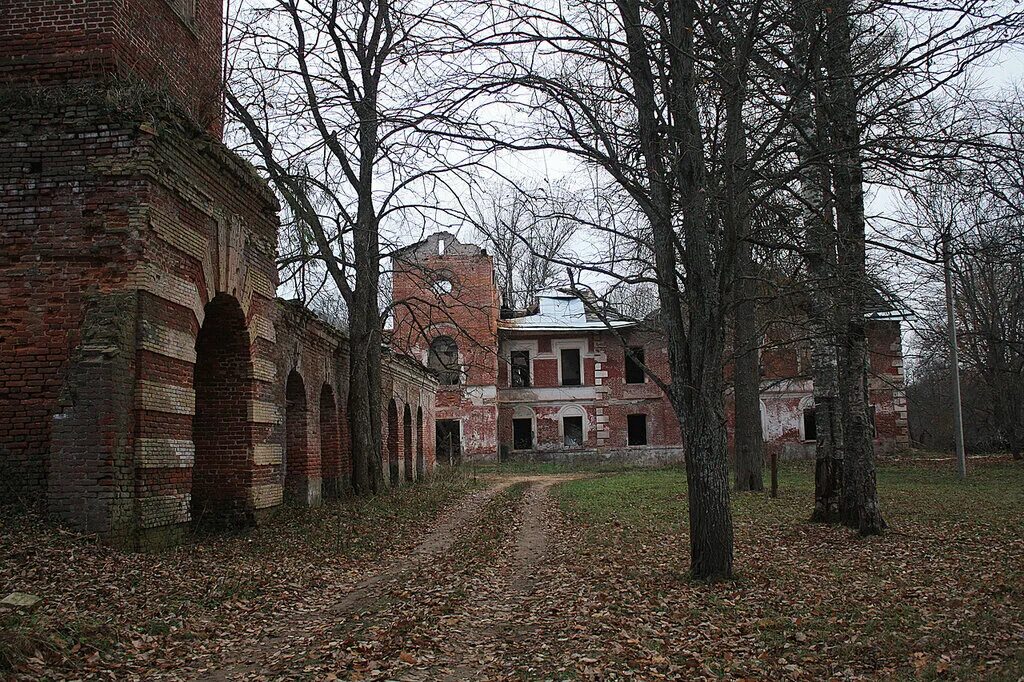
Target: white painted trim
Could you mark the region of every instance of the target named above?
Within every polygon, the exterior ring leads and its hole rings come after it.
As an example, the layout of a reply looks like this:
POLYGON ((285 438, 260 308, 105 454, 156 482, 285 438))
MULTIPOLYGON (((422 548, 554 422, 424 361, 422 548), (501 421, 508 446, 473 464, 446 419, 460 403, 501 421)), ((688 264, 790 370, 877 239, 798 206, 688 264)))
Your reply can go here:
POLYGON ((536 376, 534 364, 538 354, 538 342, 535 340, 511 340, 505 342, 505 351, 503 360, 505 361, 507 369, 507 380, 506 385, 510 388, 533 388, 535 383, 535 376, 536 376), (528 387, 512 387, 512 376, 511 355, 513 351, 519 351, 524 350, 529 353, 529 364, 530 382, 528 387))
POLYGON ((526 405, 517 405, 513 411, 512 417, 513 421, 512 442, 512 451, 523 451, 515 447, 515 435, 514 420, 530 419, 531 424, 531 447, 527 449, 536 449, 537 445, 537 421, 536 412, 530 407, 526 405))
POLYGON ((587 442, 590 429, 587 416, 586 411, 577 405, 569 404, 562 407, 557 414, 558 422, 559 442, 559 446, 563 448, 568 448, 565 444, 564 417, 581 417, 583 433, 583 441, 579 447, 586 447, 587 442))

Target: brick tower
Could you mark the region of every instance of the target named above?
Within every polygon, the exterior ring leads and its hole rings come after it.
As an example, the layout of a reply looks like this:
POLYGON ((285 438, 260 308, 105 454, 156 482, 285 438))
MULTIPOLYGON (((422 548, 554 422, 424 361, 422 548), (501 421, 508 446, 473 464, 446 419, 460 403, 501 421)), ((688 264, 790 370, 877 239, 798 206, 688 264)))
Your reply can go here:
POLYGON ((419 359, 437 372, 441 379, 436 401, 436 445, 438 462, 457 461, 463 457, 492 460, 498 457, 497 429, 498 319, 500 302, 495 282, 492 258, 480 247, 460 243, 451 233, 441 232, 396 252, 393 266, 394 326, 392 345, 419 359))
POLYGON ((221 144, 220 66, 221 0, 7 0, 0 14, 0 492, 4 500, 44 501, 50 511, 70 524, 132 546, 173 539, 185 524, 198 518, 244 523, 281 500, 284 382, 277 377, 272 306, 275 291, 276 201, 256 172, 221 144))

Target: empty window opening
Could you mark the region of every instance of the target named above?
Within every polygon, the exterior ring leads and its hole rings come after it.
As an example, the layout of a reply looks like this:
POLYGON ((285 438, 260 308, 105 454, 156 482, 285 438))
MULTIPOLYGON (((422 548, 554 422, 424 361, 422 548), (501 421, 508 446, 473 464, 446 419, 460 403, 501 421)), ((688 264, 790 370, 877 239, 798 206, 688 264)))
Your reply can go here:
POLYGON ((517 418, 513 420, 513 450, 529 450, 533 448, 533 430, 532 419, 528 418, 517 418))
POLYGON ((452 338, 447 336, 441 336, 434 339, 431 343, 428 360, 428 367, 438 373, 440 384, 445 385, 459 385, 461 372, 458 357, 458 346, 452 338))
POLYGON ((389 468, 389 478, 392 486, 396 486, 400 483, 399 472, 398 421, 398 413, 396 401, 391 399, 388 405, 387 453, 389 468))
POLYGON ((560 358, 561 360, 561 385, 566 386, 579 386, 582 382, 582 377, 581 354, 579 348, 566 348, 561 350, 560 358))
POLYGON ((341 450, 341 440, 337 408, 332 389, 326 384, 322 387, 319 404, 320 442, 323 492, 326 498, 335 498, 341 495, 344 485, 344 475, 342 471, 341 450))
POLYGON ((565 447, 582 447, 584 439, 583 434, 583 418, 579 416, 563 417, 563 443, 565 447))
POLYGON ((285 447, 284 459, 285 467, 285 495, 291 501, 302 504, 308 500, 310 476, 315 475, 308 440, 306 391, 302 377, 297 371, 292 370, 286 380, 285 447))
POLYGON ((528 350, 515 350, 511 352, 511 387, 529 387, 531 384, 530 379, 530 355, 528 350))
POLYGON ((438 241, 438 256, 445 256, 445 247, 446 249, 445 240, 441 237, 438 241))
POLYGON ((647 445, 647 416, 643 414, 627 415, 627 441, 629 446, 636 446, 647 445))
POLYGON ((873 405, 867 407, 867 416, 869 432, 873 438, 877 436, 876 417, 876 407, 873 405))
POLYGON ((448 465, 458 465, 461 461, 461 432, 459 420, 437 420, 436 425, 436 458, 438 463, 448 465))
POLYGON ((625 366, 625 379, 627 384, 637 384, 644 383, 646 379, 644 371, 641 364, 645 363, 644 350, 642 347, 630 347, 626 353, 625 366))
POLYGON ((804 441, 817 441, 816 428, 816 415, 814 407, 803 410, 804 441))

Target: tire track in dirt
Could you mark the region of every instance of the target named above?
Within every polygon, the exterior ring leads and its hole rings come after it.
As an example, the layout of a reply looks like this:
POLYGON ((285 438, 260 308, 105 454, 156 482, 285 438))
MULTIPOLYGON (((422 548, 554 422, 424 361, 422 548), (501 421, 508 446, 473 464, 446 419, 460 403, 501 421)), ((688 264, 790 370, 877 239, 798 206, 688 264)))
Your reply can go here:
MULTIPOLYGON (((175 670, 168 673, 170 679, 192 679, 216 682, 237 679, 263 678, 264 671, 278 651, 310 648, 312 640, 326 624, 331 624, 367 609, 393 586, 419 566, 443 555, 455 542, 465 528, 470 526, 489 502, 503 491, 516 484, 530 480, 526 477, 510 477, 501 479, 489 487, 471 495, 452 513, 442 520, 410 551, 392 558, 384 565, 370 568, 370 575, 349 587, 325 584, 320 594, 344 592, 342 599, 334 599, 325 607, 309 611, 296 611, 285 635, 266 635, 245 648, 232 651, 224 659, 208 667, 175 670)), ((314 597, 307 601, 322 601, 314 597)))
POLYGON ((515 631, 515 613, 522 600, 535 589, 535 569, 544 556, 548 546, 546 526, 551 514, 549 491, 551 487, 573 477, 537 477, 529 480, 532 484, 526 495, 513 540, 498 559, 494 571, 498 579, 465 602, 459 623, 465 626, 456 641, 437 655, 436 664, 429 670, 413 670, 397 678, 405 682, 436 680, 458 681, 501 677, 502 651, 509 635, 515 631))

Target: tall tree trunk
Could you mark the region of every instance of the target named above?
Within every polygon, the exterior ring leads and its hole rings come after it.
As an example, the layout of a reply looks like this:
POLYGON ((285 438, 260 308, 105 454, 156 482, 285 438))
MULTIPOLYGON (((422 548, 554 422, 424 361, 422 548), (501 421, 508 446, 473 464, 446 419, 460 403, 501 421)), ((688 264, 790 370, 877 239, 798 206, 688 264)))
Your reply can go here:
POLYGON ((759 358, 760 336, 758 332, 756 299, 757 287, 752 275, 753 263, 750 241, 740 241, 737 261, 738 280, 733 291, 737 302, 734 308, 734 410, 735 420, 734 443, 734 483, 736 491, 763 491, 763 434, 760 399, 760 367, 759 358))
POLYGON ((757 319, 757 283, 751 236, 751 205, 748 177, 747 141, 743 115, 746 98, 747 58, 748 46, 745 38, 734 38, 732 46, 722 46, 722 51, 729 53, 722 66, 722 76, 725 83, 726 115, 724 166, 724 204, 722 212, 727 249, 736 249, 735 281, 731 283, 734 361, 733 372, 735 429, 734 434, 734 483, 736 491, 763 491, 763 438, 760 403, 759 337, 757 319))
POLYGON ((723 388, 723 332, 720 283, 708 242, 703 151, 696 101, 696 83, 693 61, 694 8, 692 0, 669 0, 668 15, 670 52, 673 56, 669 109, 673 111, 674 125, 667 138, 659 119, 660 112, 647 42, 642 29, 638 0, 617 0, 628 50, 629 74, 634 87, 639 143, 650 184, 650 201, 643 206, 651 224, 662 318, 666 331, 673 384, 669 396, 681 424, 685 443, 690 531, 691 575, 700 580, 724 579, 732 576, 733 536, 729 498, 723 388), (679 285, 679 264, 686 270, 687 288, 683 292, 679 285), (681 224, 683 248, 676 234, 676 216, 681 224))
POLYGON ((357 494, 369 494, 384 490, 381 425, 381 327, 378 299, 379 278, 376 230, 372 227, 357 227, 353 241, 353 252, 358 263, 352 310, 350 312, 350 383, 348 403, 353 464, 353 485, 357 494))
POLYGON ((728 456, 724 398, 724 314, 723 297, 734 273, 736 235, 724 235, 716 252, 713 246, 707 211, 707 185, 702 131, 697 100, 697 82, 694 59, 695 16, 697 11, 695 0, 668 0, 670 46, 669 59, 673 88, 667 103, 673 122, 670 132, 673 144, 675 184, 679 193, 676 217, 682 229, 682 264, 686 274, 684 297, 688 321, 682 372, 674 381, 682 380, 683 405, 687 412, 682 422, 688 479, 692 574, 699 579, 727 578, 732 576, 733 537, 727 460, 728 456))
POLYGON ((870 286, 866 274, 866 261, 863 171, 860 155, 860 131, 857 116, 857 100, 852 59, 852 7, 849 0, 838 0, 827 16, 826 40, 829 66, 831 72, 829 106, 831 128, 840 294, 840 347, 839 380, 844 419, 843 493, 841 497, 840 512, 842 522, 866 535, 881 533, 885 526, 878 504, 872 436, 867 413, 867 377, 868 355, 866 335, 866 298, 870 286))
POLYGON ((819 0, 794 0, 792 7, 792 32, 794 36, 794 63, 798 72, 788 87, 794 100, 793 117, 797 140, 797 156, 800 170, 799 195, 808 282, 806 289, 811 349, 811 365, 816 429, 815 458, 815 493, 812 521, 831 523, 839 521, 843 448, 838 379, 838 360, 834 318, 836 303, 835 279, 837 266, 836 244, 831 204, 826 200, 830 180, 822 149, 827 140, 826 126, 821 106, 819 28, 823 14, 819 0))
POLYGON ((356 285, 353 295, 354 310, 350 311, 350 391, 349 398, 354 470, 354 486, 357 493, 381 492, 384 488, 382 449, 382 399, 381 364, 382 326, 379 305, 380 265, 379 226, 373 198, 373 164, 379 147, 376 102, 376 81, 364 76, 364 82, 369 85, 364 98, 354 106, 360 120, 359 131, 360 161, 358 179, 358 200, 356 222, 353 232, 353 254, 356 266, 356 285))

